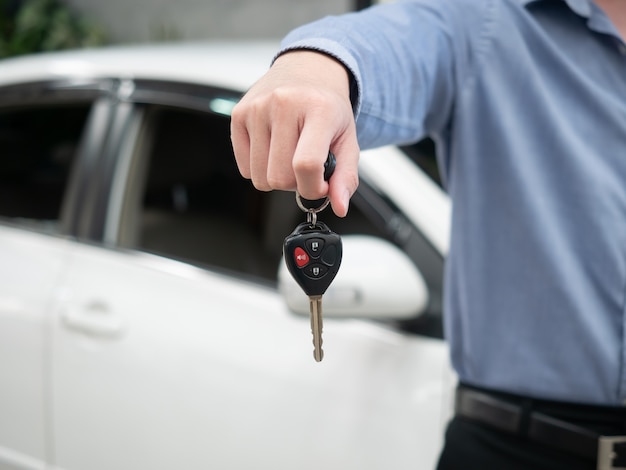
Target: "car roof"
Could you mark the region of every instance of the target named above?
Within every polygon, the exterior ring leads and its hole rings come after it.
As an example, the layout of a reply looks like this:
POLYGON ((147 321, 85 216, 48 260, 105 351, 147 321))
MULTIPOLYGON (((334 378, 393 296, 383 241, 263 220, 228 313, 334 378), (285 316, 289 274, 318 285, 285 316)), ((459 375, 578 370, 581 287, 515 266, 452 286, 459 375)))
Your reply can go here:
POLYGON ((30 82, 53 80, 75 80, 99 78, 119 78, 165 80, 226 87, 236 91, 245 91, 268 69, 279 46, 278 41, 216 41, 115 46, 27 55, 0 61, 0 86, 30 82))

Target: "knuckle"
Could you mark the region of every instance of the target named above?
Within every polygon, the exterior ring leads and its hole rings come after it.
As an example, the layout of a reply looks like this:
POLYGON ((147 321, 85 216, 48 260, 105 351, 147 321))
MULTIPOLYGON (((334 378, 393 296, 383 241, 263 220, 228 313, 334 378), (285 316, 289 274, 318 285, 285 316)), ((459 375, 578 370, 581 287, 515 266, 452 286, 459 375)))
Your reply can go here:
POLYGON ((298 96, 291 87, 280 87, 273 90, 271 94, 271 99, 272 103, 278 106, 290 103, 296 100, 298 96))
POLYGON ((251 110, 251 105, 255 101, 245 96, 232 108, 231 113, 231 119, 240 122, 245 122, 251 110))
POLYGON ((270 188, 274 190, 285 190, 283 191, 291 190, 295 185, 295 180, 284 176, 279 176, 269 175, 267 179, 267 183, 270 188))
POLYGON ((301 108, 301 97, 291 89, 286 89, 282 88, 274 90, 268 100, 267 108, 271 116, 287 116, 292 115, 294 110, 301 108))
POLYGON ((243 102, 239 101, 241 102, 238 103, 232 108, 231 113, 231 121, 237 122, 241 122, 243 119, 244 114, 245 116, 245 108, 243 102))
POLYGON ((314 159, 309 158, 299 158, 293 160, 293 169, 295 173, 299 174, 308 175, 319 172, 321 171, 319 163, 314 159))
POLYGON ((272 112, 297 109, 311 110, 326 109, 331 105, 330 100, 322 93, 311 87, 298 86, 285 87, 277 88, 273 91, 270 99, 272 112))
POLYGON ((246 127, 257 120, 262 119, 265 114, 265 110, 267 106, 266 102, 263 98, 257 97, 257 98, 240 101, 231 111, 231 122, 236 126, 246 127))

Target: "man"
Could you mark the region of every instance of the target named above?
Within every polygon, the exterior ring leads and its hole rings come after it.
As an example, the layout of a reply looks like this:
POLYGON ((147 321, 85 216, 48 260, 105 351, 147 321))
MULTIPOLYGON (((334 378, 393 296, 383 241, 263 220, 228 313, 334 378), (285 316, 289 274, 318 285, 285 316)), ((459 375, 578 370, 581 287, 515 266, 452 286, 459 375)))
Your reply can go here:
POLYGON ((451 245, 446 267, 445 326, 454 365, 461 382, 457 397, 457 414, 449 427, 439 469, 561 469, 626 468, 626 436, 626 419, 626 42, 626 0, 413 0, 375 7, 359 13, 324 19, 298 29, 285 38, 282 50, 266 75, 253 87, 234 110, 231 131, 239 170, 261 190, 298 190, 303 197, 313 199, 329 194, 334 212, 343 217, 356 187, 359 148, 415 141, 427 135, 436 139, 441 172, 453 203, 451 245), (328 148, 337 156, 337 169, 328 184, 321 177, 328 148))

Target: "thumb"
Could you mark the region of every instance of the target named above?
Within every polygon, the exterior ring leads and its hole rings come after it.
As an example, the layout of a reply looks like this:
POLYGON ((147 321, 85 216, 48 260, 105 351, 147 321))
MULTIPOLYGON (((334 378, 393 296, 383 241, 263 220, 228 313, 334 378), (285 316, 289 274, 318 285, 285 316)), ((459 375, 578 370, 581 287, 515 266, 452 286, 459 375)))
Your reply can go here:
POLYGON ((328 194, 333 211, 338 217, 344 217, 348 214, 349 203, 350 199, 357 189, 359 180, 358 173, 359 148, 355 138, 350 143, 341 146, 336 144, 333 148, 333 152, 336 158, 336 167, 332 176, 329 181, 329 189, 328 194))

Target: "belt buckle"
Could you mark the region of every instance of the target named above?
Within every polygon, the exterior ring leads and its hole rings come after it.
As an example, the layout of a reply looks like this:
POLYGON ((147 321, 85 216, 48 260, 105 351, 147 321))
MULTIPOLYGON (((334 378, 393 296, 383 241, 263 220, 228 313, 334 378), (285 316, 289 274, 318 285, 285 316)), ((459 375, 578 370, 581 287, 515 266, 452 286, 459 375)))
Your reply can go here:
POLYGON ((600 436, 598 444, 598 459, 597 470, 626 470, 626 436, 600 436))

